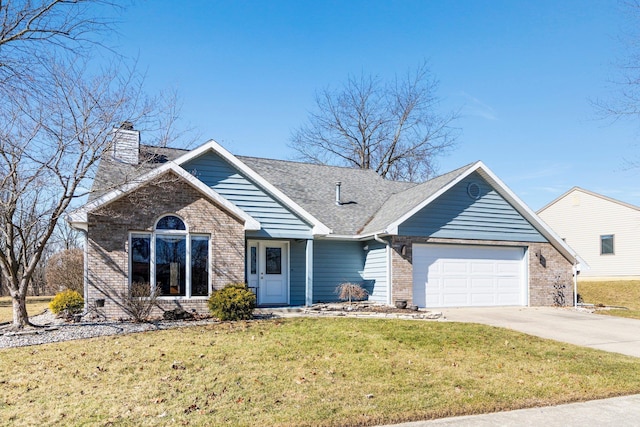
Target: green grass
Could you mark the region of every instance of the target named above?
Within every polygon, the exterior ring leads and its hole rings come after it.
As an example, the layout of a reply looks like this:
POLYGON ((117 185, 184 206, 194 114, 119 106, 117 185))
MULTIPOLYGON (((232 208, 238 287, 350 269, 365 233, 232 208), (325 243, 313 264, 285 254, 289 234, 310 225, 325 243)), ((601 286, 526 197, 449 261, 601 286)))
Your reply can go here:
MULTIPOLYGON (((30 316, 38 314, 44 311, 53 297, 51 296, 39 296, 35 297, 27 297, 27 311, 30 316)), ((12 302, 10 297, 0 297, 0 323, 10 321, 12 320, 13 314, 12 302)))
POLYGON ((614 396, 640 392, 640 359, 558 343, 507 330, 474 324, 373 319, 327 318, 298 318, 283 320, 227 323, 51 344, 41 346, 0 350, 0 425, 155 425, 363 426, 505 410, 614 396))
POLYGON ((640 319, 640 281, 600 281, 596 282, 587 281, 578 283, 578 292, 582 297, 584 302, 599 305, 619 307, 625 307, 627 310, 614 309, 598 310, 597 313, 623 317, 640 319))

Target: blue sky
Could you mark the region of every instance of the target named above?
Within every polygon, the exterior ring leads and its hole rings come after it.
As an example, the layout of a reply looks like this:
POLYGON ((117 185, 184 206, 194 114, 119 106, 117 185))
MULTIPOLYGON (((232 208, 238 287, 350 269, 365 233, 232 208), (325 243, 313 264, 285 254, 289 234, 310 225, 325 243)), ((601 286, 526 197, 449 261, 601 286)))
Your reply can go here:
POLYGON ((296 155, 287 145, 293 130, 303 124, 313 107, 315 91, 340 85, 351 74, 368 73, 389 79, 427 61, 438 80, 442 111, 460 109, 461 118, 456 125, 462 130, 457 149, 438 160, 441 173, 480 159, 535 211, 575 185, 640 206, 639 170, 626 168, 625 161, 640 155, 638 123, 600 120, 591 101, 614 96, 617 63, 625 54, 620 37, 631 22, 623 6, 615 1, 488 1, 289 1, 139 0, 126 7, 113 42, 124 55, 138 58, 138 66, 146 75, 146 89, 151 93, 174 87, 182 98, 182 117, 201 134, 201 143, 213 138, 235 154, 287 159, 296 155))

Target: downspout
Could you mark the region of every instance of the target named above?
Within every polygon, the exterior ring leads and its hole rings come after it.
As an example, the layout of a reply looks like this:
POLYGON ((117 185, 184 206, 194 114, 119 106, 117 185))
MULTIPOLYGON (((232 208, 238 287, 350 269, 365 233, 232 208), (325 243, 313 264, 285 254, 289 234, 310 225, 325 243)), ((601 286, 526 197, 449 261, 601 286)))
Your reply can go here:
POLYGON ((386 246, 387 260, 387 273, 386 271, 387 279, 387 304, 391 306, 392 296, 392 270, 391 272, 392 266, 391 259, 390 242, 387 241, 379 237, 377 233, 373 237, 375 241, 383 244, 386 246))
POLYGON ((574 308, 577 308, 578 302, 578 301, 577 294, 578 296, 577 287, 577 278, 580 271, 579 265, 580 264, 576 262, 573 266, 573 274, 574 288, 573 290, 574 308))
POLYGON ((79 229, 84 237, 83 260, 83 289, 84 307, 83 311, 79 316, 85 316, 88 312, 88 297, 89 299, 88 290, 88 230, 79 229))

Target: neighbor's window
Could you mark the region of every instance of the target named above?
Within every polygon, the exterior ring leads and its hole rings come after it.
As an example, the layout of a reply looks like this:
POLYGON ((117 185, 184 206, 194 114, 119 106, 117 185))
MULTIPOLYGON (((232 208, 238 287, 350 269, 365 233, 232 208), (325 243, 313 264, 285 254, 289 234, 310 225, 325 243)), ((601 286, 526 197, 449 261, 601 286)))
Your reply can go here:
POLYGON ((602 235, 601 237, 600 235, 601 245, 601 255, 614 254, 614 235, 602 235))
POLYGON ((132 233, 130 239, 131 283, 138 282, 149 283, 159 291, 159 296, 174 296, 178 297, 207 296, 209 292, 209 236, 190 234, 183 220, 173 215, 168 215, 159 219, 153 233, 132 233))

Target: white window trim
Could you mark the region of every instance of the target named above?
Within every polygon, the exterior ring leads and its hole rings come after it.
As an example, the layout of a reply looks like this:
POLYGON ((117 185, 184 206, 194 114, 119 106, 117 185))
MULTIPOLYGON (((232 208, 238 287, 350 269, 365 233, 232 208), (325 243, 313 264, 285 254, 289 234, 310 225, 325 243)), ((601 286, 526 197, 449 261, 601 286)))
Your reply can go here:
POLYGON ((615 255, 615 234, 601 234, 600 237, 599 241, 600 245, 600 256, 611 256, 615 255), (609 253, 604 253, 603 250, 603 240, 605 237, 609 238, 610 236, 611 244, 611 252, 609 253))
MULTIPOLYGON (((143 230, 141 231, 130 231, 128 242, 129 249, 128 258, 128 282, 129 288, 132 284, 133 272, 132 250, 132 238, 135 236, 144 236, 149 237, 150 241, 150 280, 151 290, 155 291, 157 285, 156 278, 155 258, 156 242, 156 236, 185 236, 185 283, 187 284, 184 296, 159 295, 157 299, 164 300, 204 300, 208 299, 212 291, 212 270, 211 266, 212 256, 212 252, 211 235, 204 233, 189 233, 189 228, 185 221, 185 226, 186 230, 155 230, 154 224, 154 231, 143 230), (208 265, 207 272, 207 296, 192 296, 191 269, 191 243, 192 237, 205 237, 208 243, 207 248, 208 249, 207 258, 208 265)), ((163 217, 169 215, 180 217, 174 214, 166 214, 160 216, 157 222, 163 217)))

